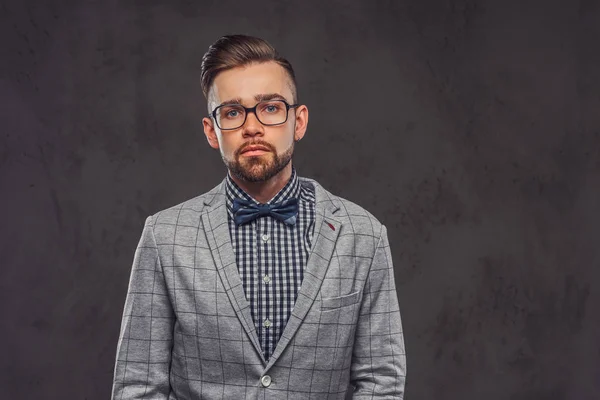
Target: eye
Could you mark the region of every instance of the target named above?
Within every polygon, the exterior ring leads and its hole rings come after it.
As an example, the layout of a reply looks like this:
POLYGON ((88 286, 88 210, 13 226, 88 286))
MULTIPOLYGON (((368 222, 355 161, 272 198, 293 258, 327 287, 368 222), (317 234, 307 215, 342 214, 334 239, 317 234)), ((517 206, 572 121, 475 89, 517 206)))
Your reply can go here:
POLYGON ((268 113, 274 113, 278 112, 281 108, 281 106, 279 103, 275 102, 271 103, 266 103, 262 110, 268 113))
POLYGON ((228 107, 223 107, 219 110, 219 114, 222 119, 236 119, 241 118, 244 114, 244 110, 241 108, 237 106, 226 106, 228 107))

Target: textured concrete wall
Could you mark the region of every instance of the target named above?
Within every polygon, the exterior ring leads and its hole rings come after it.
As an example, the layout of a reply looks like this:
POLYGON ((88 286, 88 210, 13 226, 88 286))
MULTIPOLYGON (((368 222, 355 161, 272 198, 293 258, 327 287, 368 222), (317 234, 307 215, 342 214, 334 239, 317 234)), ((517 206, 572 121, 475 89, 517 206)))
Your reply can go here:
POLYGON ((3 211, 0 233, 2 344, 0 397, 14 399, 104 399, 109 397, 119 326, 133 254, 146 216, 211 189, 227 173, 217 152, 208 147, 200 123, 206 107, 198 84, 201 55, 214 40, 226 33, 246 33, 265 37, 290 59, 297 70, 301 100, 311 110, 307 137, 298 145, 294 161, 300 175, 315 178, 328 189, 367 208, 389 227, 408 353, 407 399, 481 400, 600 399, 599 237, 600 233, 600 8, 597 1, 316 1, 37 1, 0 1, 0 205, 3 211))

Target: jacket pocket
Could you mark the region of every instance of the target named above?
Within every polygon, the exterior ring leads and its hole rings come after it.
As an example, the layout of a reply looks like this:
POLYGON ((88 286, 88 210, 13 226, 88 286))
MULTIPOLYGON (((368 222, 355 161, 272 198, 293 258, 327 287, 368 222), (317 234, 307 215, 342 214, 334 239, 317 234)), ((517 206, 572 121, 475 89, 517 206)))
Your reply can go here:
POLYGON ((323 298, 321 300, 321 311, 330 310, 334 310, 342 307, 349 306, 355 304, 359 302, 361 298, 361 290, 345 295, 337 297, 323 298))

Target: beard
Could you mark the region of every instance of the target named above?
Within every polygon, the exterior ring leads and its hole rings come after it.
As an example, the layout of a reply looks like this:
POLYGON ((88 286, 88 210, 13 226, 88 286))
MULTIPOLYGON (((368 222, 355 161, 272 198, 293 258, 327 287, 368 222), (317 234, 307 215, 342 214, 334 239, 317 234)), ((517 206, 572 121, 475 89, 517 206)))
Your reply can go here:
POLYGON ((250 182, 259 182, 266 181, 278 174, 288 165, 292 158, 294 149, 295 142, 293 141, 290 147, 281 154, 277 154, 271 146, 265 143, 256 143, 269 148, 270 152, 257 156, 241 156, 239 150, 235 152, 233 160, 228 160, 222 155, 223 161, 232 175, 243 181, 250 182))

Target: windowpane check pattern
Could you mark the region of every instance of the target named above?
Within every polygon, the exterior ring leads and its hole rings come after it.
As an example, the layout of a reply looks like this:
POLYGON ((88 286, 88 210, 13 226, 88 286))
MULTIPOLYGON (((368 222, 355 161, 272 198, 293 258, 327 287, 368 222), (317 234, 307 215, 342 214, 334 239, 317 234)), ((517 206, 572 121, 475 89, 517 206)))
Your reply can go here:
POLYGON ((234 198, 249 200, 258 203, 234 182, 228 173, 226 181, 227 201, 230 233, 237 265, 247 299, 251 307, 251 313, 266 361, 271 356, 290 316, 300 287, 314 234, 315 208, 314 192, 307 186, 301 187, 294 166, 290 180, 268 203, 278 202, 294 197, 299 198, 299 211, 295 225, 290 226, 269 216, 262 216, 248 223, 237 226, 234 221, 232 207, 234 198))
MULTIPOLYGON (((111 399, 202 399, 211 400, 234 399, 314 399, 343 400, 351 390, 353 399, 403 399, 406 375, 406 355, 391 252, 386 227, 365 209, 328 191, 314 179, 296 176, 302 188, 307 187, 315 196, 314 238, 302 245, 310 250, 291 314, 268 362, 252 315, 238 267, 228 220, 226 178, 208 192, 147 216, 134 256, 118 340, 111 399)), ((269 256, 276 257, 282 252, 274 252, 269 256)), ((261 238, 263 244, 273 238, 261 238)), ((292 182, 285 192, 296 184, 292 182)), ((277 247, 287 246, 283 241, 277 247)))

